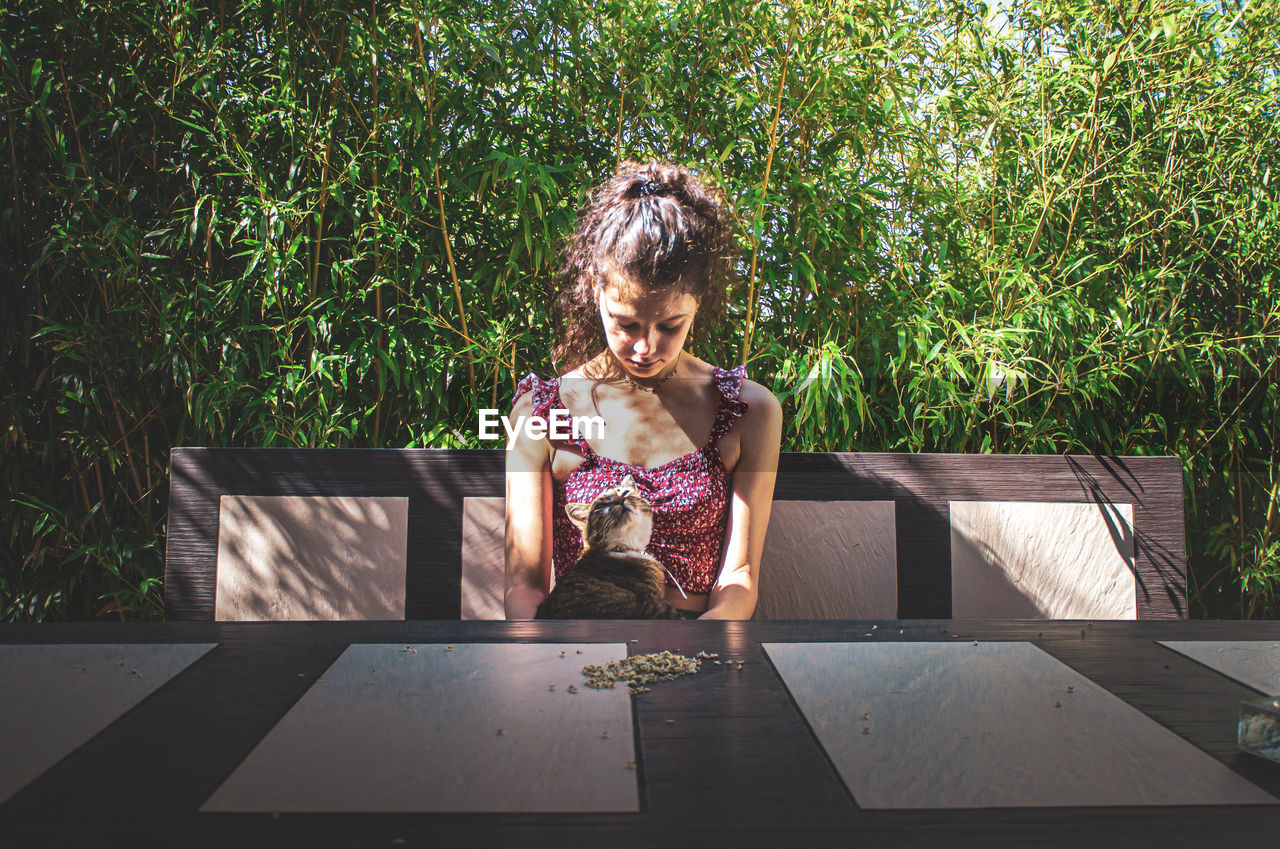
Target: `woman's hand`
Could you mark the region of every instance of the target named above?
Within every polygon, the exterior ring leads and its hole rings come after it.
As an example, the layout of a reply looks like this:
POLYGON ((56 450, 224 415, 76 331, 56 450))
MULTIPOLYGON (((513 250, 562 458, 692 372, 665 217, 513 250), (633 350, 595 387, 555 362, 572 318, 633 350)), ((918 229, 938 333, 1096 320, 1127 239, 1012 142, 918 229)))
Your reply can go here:
MULTIPOLYGON (((520 427, 508 445, 506 464, 505 571, 504 606, 507 619, 533 619, 538 605, 549 595, 553 540, 551 458, 547 437, 531 438, 520 427)), ((529 391, 516 402, 510 415, 510 420, 519 421, 518 416, 530 417, 533 412, 533 392, 529 391)))
POLYGON ((699 619, 749 619, 753 615, 758 597, 759 566, 771 509, 780 451, 782 416, 781 405, 768 389, 751 381, 743 381, 740 398, 748 404, 748 411, 737 423, 741 450, 732 474, 732 495, 723 566, 708 599, 708 609, 699 619))

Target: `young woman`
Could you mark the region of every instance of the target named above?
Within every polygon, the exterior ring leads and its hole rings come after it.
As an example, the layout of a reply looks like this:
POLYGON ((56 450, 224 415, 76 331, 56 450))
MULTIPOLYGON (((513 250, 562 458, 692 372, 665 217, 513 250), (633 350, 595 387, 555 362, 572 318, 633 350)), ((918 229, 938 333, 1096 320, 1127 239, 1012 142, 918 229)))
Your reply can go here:
POLYGON ((571 568, 581 551, 581 536, 564 511, 567 503, 588 502, 630 473, 654 509, 654 528, 648 551, 668 569, 666 599, 695 618, 747 619, 755 610, 761 556, 775 483, 781 436, 781 405, 767 388, 744 378, 745 364, 730 371, 708 364, 684 349, 694 326, 705 328, 716 318, 733 262, 730 217, 724 199, 683 167, 662 163, 626 163, 588 198, 571 237, 560 276, 556 362, 572 367, 563 377, 546 379, 530 374, 520 382, 510 420, 537 415, 550 421, 552 410, 564 409, 570 417, 596 416, 604 421, 603 432, 561 439, 528 437, 521 428, 507 449, 505 610, 508 619, 530 618, 549 591, 552 577, 571 568))

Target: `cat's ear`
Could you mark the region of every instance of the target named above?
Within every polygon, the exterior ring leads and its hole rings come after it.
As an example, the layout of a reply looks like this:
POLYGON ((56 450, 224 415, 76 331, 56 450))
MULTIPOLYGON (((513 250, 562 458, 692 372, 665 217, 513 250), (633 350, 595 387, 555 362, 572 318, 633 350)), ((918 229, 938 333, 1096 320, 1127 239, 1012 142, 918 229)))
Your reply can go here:
POLYGON ((637 488, 634 478, 631 474, 627 474, 621 482, 618 488, 626 492, 635 492, 637 488))
POLYGON ((566 512, 569 518, 580 531, 585 533, 588 518, 590 511, 591 505, 583 503, 570 503, 566 505, 566 512))

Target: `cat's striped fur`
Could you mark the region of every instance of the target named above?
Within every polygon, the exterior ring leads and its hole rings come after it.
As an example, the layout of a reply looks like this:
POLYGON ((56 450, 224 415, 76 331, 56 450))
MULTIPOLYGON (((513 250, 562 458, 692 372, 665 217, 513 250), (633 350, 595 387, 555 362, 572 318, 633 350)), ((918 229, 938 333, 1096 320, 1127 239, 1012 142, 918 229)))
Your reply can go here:
POLYGON ((633 477, 628 474, 619 486, 603 492, 589 504, 570 504, 565 508, 570 518, 583 532, 584 550, 574 566, 558 582, 548 597, 538 607, 535 619, 684 619, 678 609, 664 600, 664 570, 660 562, 643 551, 652 534, 652 508, 637 490, 633 477))

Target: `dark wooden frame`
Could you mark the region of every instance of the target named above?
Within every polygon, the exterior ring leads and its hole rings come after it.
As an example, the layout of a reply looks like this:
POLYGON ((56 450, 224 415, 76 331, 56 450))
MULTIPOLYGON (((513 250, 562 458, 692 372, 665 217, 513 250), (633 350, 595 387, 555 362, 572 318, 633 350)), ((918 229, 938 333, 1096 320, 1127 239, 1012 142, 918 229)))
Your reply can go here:
MULTIPOLYGON (((781 458, 774 500, 888 500, 896 503, 899 617, 904 618, 948 618, 951 612, 949 500, 1132 503, 1138 619, 1186 619, 1186 570, 1181 462, 1177 457, 835 453, 785 452, 781 458)), ((504 496, 504 450, 424 449, 308 449, 174 448, 171 453, 171 480, 165 583, 166 619, 213 620, 220 495, 408 496, 406 619, 458 619, 461 611, 461 544, 464 496, 504 496)))

